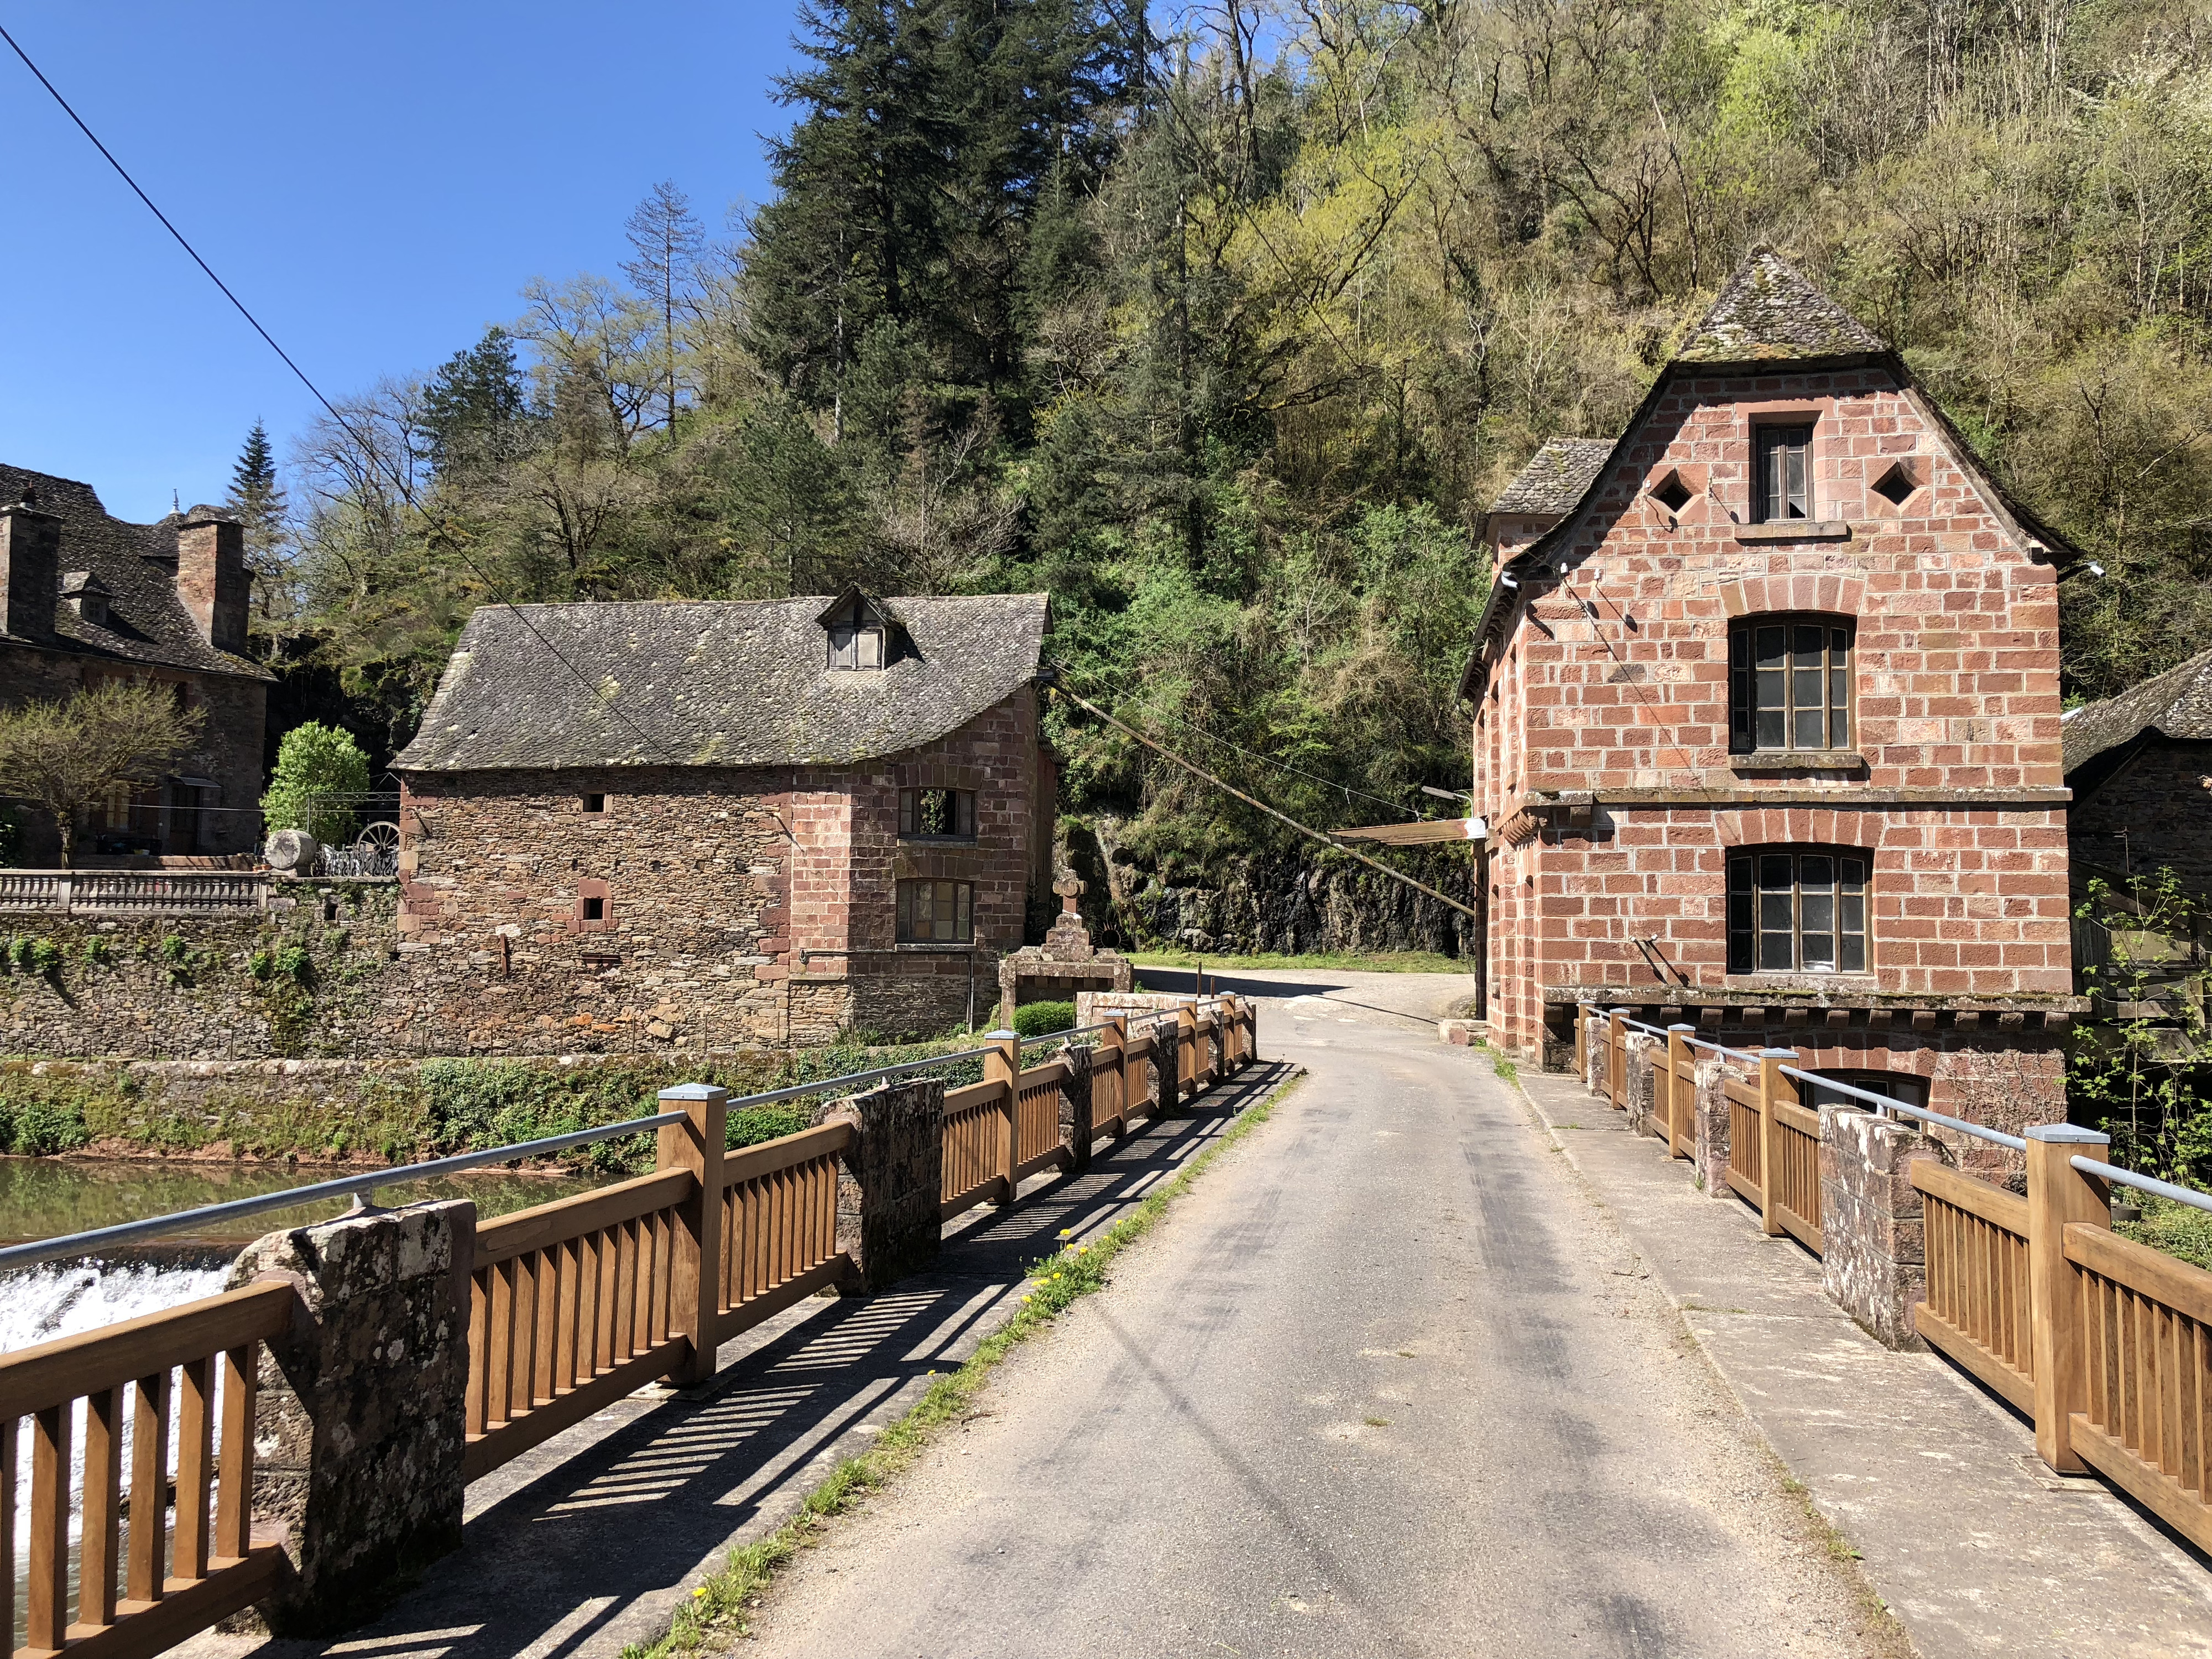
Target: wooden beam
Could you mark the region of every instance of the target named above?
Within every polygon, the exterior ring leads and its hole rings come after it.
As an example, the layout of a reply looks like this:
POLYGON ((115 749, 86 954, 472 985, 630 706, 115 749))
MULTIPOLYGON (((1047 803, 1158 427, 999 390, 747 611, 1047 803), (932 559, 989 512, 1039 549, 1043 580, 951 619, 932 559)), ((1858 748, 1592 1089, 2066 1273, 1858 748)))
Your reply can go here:
POLYGON ((1486 823, 1480 817, 1431 820, 1336 830, 1332 832, 1339 840, 1354 840, 1395 845, 1484 842, 1486 837, 1486 823))

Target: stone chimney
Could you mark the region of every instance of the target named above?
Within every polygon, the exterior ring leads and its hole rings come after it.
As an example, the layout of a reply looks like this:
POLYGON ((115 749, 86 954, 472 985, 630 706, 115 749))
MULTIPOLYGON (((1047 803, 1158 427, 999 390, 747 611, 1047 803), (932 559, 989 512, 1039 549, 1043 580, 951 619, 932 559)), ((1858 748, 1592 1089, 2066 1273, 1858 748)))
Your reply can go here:
POLYGON ((179 526, 176 584, 179 596, 202 635, 218 650, 242 653, 246 647, 250 580, 244 558, 242 524, 213 507, 200 505, 190 509, 179 526))
POLYGON ((29 491, 22 501, 0 508, 0 631, 21 638, 46 639, 52 635, 58 591, 61 519, 40 509, 29 491))

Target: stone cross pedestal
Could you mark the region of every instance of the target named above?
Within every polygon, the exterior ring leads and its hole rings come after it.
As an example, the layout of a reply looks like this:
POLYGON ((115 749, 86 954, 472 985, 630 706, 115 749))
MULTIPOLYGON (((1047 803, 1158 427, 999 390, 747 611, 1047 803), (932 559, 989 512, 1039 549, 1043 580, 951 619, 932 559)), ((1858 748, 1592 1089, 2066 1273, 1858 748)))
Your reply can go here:
POLYGON ((1000 1024, 1011 1027, 1016 1008, 1027 991, 1032 1001, 1064 994, 1071 1001, 1079 990, 1128 990, 1133 982, 1130 964, 1115 952, 1094 949, 1077 904, 1086 886, 1071 872, 1064 872, 1053 884, 1052 890, 1062 899, 1062 910, 1055 918, 1042 946, 1027 946, 1001 959, 1000 968, 1001 994, 1000 1024))

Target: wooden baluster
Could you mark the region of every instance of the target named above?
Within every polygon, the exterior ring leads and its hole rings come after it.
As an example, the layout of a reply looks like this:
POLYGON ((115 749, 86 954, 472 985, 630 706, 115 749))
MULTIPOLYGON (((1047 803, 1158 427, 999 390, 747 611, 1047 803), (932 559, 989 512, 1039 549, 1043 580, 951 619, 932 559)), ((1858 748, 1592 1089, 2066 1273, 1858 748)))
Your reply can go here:
POLYGON ((598 1266, 598 1286, 595 1315, 594 1359, 596 1370, 611 1370, 618 1359, 617 1334, 618 1328, 620 1227, 603 1228, 593 1238, 598 1266))
POLYGON ((161 1599, 166 1574, 166 1524, 170 1389, 170 1374, 166 1370, 137 1380, 134 1387, 134 1413, 131 1455, 131 1519, 128 1534, 125 1594, 131 1602, 149 1607, 161 1599))
POLYGON ((87 1397, 79 1565, 78 1624, 98 1629, 114 1624, 120 1530, 122 1390, 117 1386, 87 1397))
POLYGON ((20 1418, 0 1419, 0 1632, 6 1632, 5 1646, 13 1650, 16 1613, 15 1569, 20 1418))
POLYGON ((510 1374, 514 1348, 513 1340, 515 1261, 511 1260, 497 1263, 490 1268, 486 1374, 488 1427, 501 1426, 512 1419, 512 1388, 510 1374))
POLYGON ((173 1556, 173 1577, 194 1582, 207 1577, 209 1553, 208 1526, 212 1458, 213 1403, 213 1358, 204 1358, 186 1362, 179 1369, 181 1382, 175 1504, 176 1516, 173 1556))
POLYGON ((559 1276, 561 1251, 550 1246, 533 1253, 533 1291, 531 1401, 533 1407, 550 1404, 556 1392, 554 1374, 559 1334, 559 1276))
POLYGON ((254 1452, 253 1432, 258 1376, 257 1351, 252 1345, 228 1351, 222 1357, 222 1423, 216 1521, 214 1547, 216 1556, 240 1559, 249 1552, 254 1452))
POLYGON ((471 1437, 483 1436, 487 1427, 489 1304, 489 1279, 496 1276, 496 1267, 472 1275, 471 1287, 471 1309, 468 1340, 469 1370, 465 1397, 465 1433, 471 1437))
POLYGON ((27 1646, 32 1650, 60 1650, 65 1643, 71 1451, 74 1401, 38 1411, 33 1417, 33 1454, 27 1646))

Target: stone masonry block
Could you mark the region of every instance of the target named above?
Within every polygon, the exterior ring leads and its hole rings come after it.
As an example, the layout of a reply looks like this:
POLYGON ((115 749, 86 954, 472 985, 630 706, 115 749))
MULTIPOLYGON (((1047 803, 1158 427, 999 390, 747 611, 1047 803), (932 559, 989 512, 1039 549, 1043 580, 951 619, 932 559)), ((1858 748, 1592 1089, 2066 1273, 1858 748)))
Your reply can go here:
POLYGON ((1729 1198, 1733 1194, 1726 1178, 1730 1151, 1731 1106, 1724 1090, 1729 1073, 1726 1062, 1717 1058, 1698 1060, 1694 1069, 1693 1164, 1705 1194, 1714 1198, 1729 1198))
POLYGON ((1631 1031, 1624 1036, 1625 1062, 1624 1103, 1632 1133, 1640 1135, 1655 1133, 1656 1093, 1656 1073, 1652 1063, 1653 1050, 1660 1047, 1659 1040, 1645 1033, 1631 1031))
POLYGON ((823 1109, 822 1121, 842 1119, 853 1124, 856 1139, 839 1163, 836 1243, 855 1264, 855 1276, 847 1290, 872 1295, 928 1265, 937 1256, 941 1231, 944 1087, 939 1078, 898 1079, 823 1109))
POLYGON ((1063 1054, 1072 1068, 1059 1090, 1059 1117, 1060 1141, 1070 1155, 1069 1170, 1078 1173, 1089 1168, 1094 1132, 1091 1079, 1093 1049, 1070 1046, 1063 1054))
POLYGON ((1892 1348, 1917 1350, 1925 1346, 1913 1328, 1912 1306, 1925 1297, 1925 1248, 1922 1200, 1911 1182, 1911 1165, 1919 1158, 1941 1158, 1940 1147, 1907 1123, 1850 1107, 1830 1104, 1821 1107, 1820 1171, 1824 1286, 1829 1297, 1878 1340, 1892 1348))
POLYGON ((375 1610, 399 1582, 462 1543, 469 1287, 476 1236, 474 1204, 460 1200, 366 1213, 264 1237, 239 1255, 228 1280, 231 1289, 273 1277, 294 1283, 306 1311, 292 1333, 263 1353, 257 1407, 255 1518, 284 1523, 293 1572, 259 1611, 275 1634, 320 1634, 344 1628, 375 1610))

